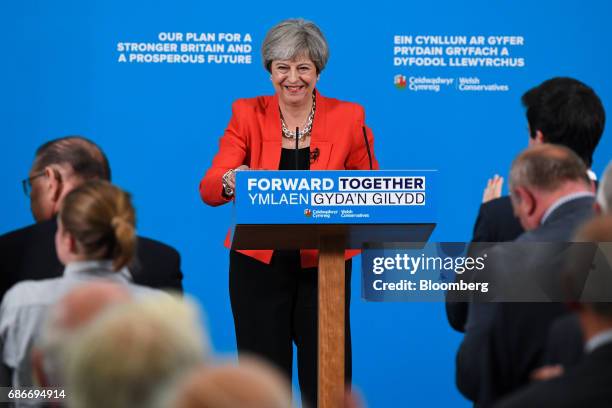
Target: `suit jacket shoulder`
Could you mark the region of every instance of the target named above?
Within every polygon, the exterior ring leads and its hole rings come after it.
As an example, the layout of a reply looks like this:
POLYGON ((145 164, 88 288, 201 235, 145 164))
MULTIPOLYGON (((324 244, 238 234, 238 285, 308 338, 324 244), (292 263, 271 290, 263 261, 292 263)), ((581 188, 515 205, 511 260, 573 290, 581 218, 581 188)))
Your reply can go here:
POLYGON ((610 387, 610 378, 612 378, 612 344, 608 344, 598 348, 586 356, 579 365, 562 376, 552 380, 534 384, 511 395, 497 404, 494 408, 521 408, 525 407, 552 408, 563 408, 578 407, 601 408, 612 406, 612 387, 610 387))
POLYGON ((55 219, 38 223, 5 234, 0 237, 0 300, 11 287, 18 282, 25 280, 34 280, 51 278, 61 276, 63 271, 63 267, 56 255, 54 238, 57 227, 55 219))
POLYGON ((542 225, 534 230, 526 232, 519 236, 516 241, 523 242, 571 242, 574 234, 577 229, 583 223, 594 215, 593 205, 595 197, 589 196, 572 200, 563 204, 552 212, 542 225))
POLYGON ((341 99, 326 97, 319 94, 317 95, 326 105, 329 114, 340 113, 344 115, 353 115, 358 116, 364 114, 364 108, 359 104, 353 102, 340 100, 341 99))
POLYGON ((167 289, 174 290, 180 293, 183 291, 182 282, 183 275, 181 271, 180 262, 180 255, 177 250, 170 246, 159 241, 144 237, 138 236, 137 253, 135 258, 129 269, 135 283, 141 285, 161 289, 167 289))
POLYGON ((236 99, 232 104, 232 111, 235 113, 245 113, 260 112, 264 113, 268 107, 272 104, 274 100, 274 96, 268 95, 259 96, 250 98, 244 98, 236 99))
MULTIPOLYGON (((317 92, 317 105, 325 105, 326 109, 326 113, 333 116, 340 115, 344 117, 349 116, 353 116, 356 118, 364 118, 364 109, 360 104, 342 100, 335 98, 326 97, 317 92)), ((277 109, 277 97, 274 95, 263 95, 250 98, 241 98, 234 101, 232 105, 233 112, 239 114, 247 114, 258 113, 265 114, 268 108, 277 109)))
POLYGON ((545 352, 545 365, 551 365, 560 364, 566 369, 574 366, 581 361, 584 355, 584 340, 578 317, 576 313, 573 313, 557 318, 550 326, 545 352))
MULTIPOLYGON (((514 215, 511 202, 508 196, 501 197, 481 204, 474 226, 473 233, 472 242, 501 242, 512 241, 521 235, 524 231, 519 221, 514 215)), ((452 328, 460 332, 464 332, 467 319, 469 304, 466 302, 458 302, 448 298, 445 305, 447 319, 452 328)))
MULTIPOLYGON (((470 305, 468 323, 472 320, 477 320, 479 330, 472 330, 466 326, 466 335, 464 342, 469 341, 478 345, 469 348, 469 355, 464 355, 457 363, 472 364, 476 361, 483 362, 472 378, 458 379, 458 383, 477 384, 472 395, 478 403, 489 404, 527 384, 530 372, 544 364, 548 333, 551 323, 568 311, 562 303, 517 303, 475 304, 470 305), (494 307, 496 313, 494 318, 483 319, 474 312, 480 309, 489 309, 494 307)), ((585 197, 566 202, 551 213, 549 218, 537 229, 522 234, 516 242, 570 242, 574 230, 592 214, 593 197, 585 197)), ((538 265, 549 261, 549 254, 537 250, 528 261, 533 265, 538 265)), ((508 269, 519 267, 516 263, 504 262, 508 269)), ((505 256, 511 260, 514 252, 508 251, 505 256)), ((462 373, 458 367, 458 375, 462 373)))
POLYGON ((524 231, 519 221, 514 215, 512 205, 509 196, 503 196, 496 199, 481 204, 477 218, 474 226, 472 242, 501 242, 512 241, 522 234, 524 231))

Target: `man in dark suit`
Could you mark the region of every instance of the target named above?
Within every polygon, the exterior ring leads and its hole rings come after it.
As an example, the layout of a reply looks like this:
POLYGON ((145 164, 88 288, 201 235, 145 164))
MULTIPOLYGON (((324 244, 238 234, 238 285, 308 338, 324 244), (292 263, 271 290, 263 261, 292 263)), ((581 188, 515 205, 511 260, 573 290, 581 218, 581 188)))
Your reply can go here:
MULTIPOLYGON (((582 345, 584 342, 584 337, 580 327, 579 317, 577 313, 571 313, 573 314, 560 317, 551 326, 548 337, 548 343, 546 349, 544 372, 561 372, 568 368, 576 365, 583 358, 583 352, 582 345)), ((596 201, 594 207, 596 215, 612 215, 612 162, 610 162, 604 171, 599 182, 596 197, 596 201)), ((602 229, 597 229, 601 234, 596 236, 592 234, 591 239, 602 242, 606 242, 606 231, 602 229)))
MULTIPOLYGON (((560 377, 550 380, 535 383, 509 396, 494 406, 498 408, 536 407, 541 408, 587 407, 591 408, 606 407, 612 407, 612 303, 587 301, 577 305, 579 320, 585 339, 585 356, 577 366, 568 370, 560 377)), ((612 217, 602 217, 593 220, 580 230, 577 240, 595 242, 612 242, 612 217)), ((611 295, 609 288, 598 287, 606 292, 599 293, 601 299, 610 299, 611 295)), ((610 246, 604 247, 600 246, 600 250, 609 251, 610 246)), ((581 292, 581 285, 577 285, 577 292, 581 292)), ((574 284, 582 280, 578 278, 573 280, 574 284)), ((567 271, 571 274, 575 269, 567 271)))
MULTIPOLYGON (((566 146, 576 153, 590 169, 594 151, 603 133, 605 122, 605 112, 601 101, 594 90, 576 79, 559 77, 548 80, 526 92, 522 97, 522 102, 526 109, 526 115, 530 132, 529 145, 548 143, 566 146)), ((474 227, 472 242, 499 242, 512 241, 525 231, 514 214, 509 196, 500 197, 503 178, 497 176, 490 180, 484 195, 474 227)), ((446 305, 447 318, 452 328, 460 332, 464 331, 469 303, 449 301, 446 305)), ((589 173, 593 179, 595 174, 589 173)))
MULTIPOLYGON (((24 191, 30 196, 32 212, 37 223, 0 236, 0 300, 11 286, 22 280, 51 278, 61 276, 63 268, 55 252, 55 234, 57 227, 55 216, 59 210, 63 199, 71 190, 87 180, 96 179, 110 180, 111 173, 107 158, 99 147, 89 140, 75 135, 46 142, 38 149, 28 178, 23 181, 24 191)), ((157 241, 138 236, 136 259, 129 269, 135 283, 156 288, 163 288, 182 292, 182 277, 179 254, 174 248, 157 241)))
MULTIPOLYGON (((561 303, 474 303, 470 305, 465 336, 457 356, 457 384, 461 392, 480 406, 488 406, 502 396, 518 388, 528 382, 530 373, 543 364, 543 355, 549 327, 552 321, 567 312, 561 303)), ((548 254, 542 254, 534 243, 543 242, 570 242, 576 229, 592 216, 594 197, 591 184, 586 177, 586 167, 581 159, 569 149, 551 144, 544 144, 525 150, 513 162, 510 179, 510 185, 514 210, 526 232, 517 238, 516 243, 531 243, 535 251, 527 254, 532 265, 549 263, 548 254)), ((517 264, 517 258, 512 249, 496 248, 496 257, 511 273, 517 264)), ((476 276, 491 281, 495 276, 476 276)), ((482 273, 497 274, 504 271, 486 271, 482 273)), ((549 281, 556 277, 548 276, 549 281)))
MULTIPOLYGON (((530 132, 529 144, 551 143, 566 146, 575 152, 590 169, 592 162, 592 156, 604 131, 605 113, 601 100, 591 88, 581 82, 571 78, 553 78, 526 92, 522 97, 522 102, 526 109, 526 114, 530 132)), ((482 203, 474 228, 473 242, 495 242, 512 241, 524 231, 514 215, 509 196, 504 196, 482 203)), ((493 182, 499 190, 503 180, 497 177, 493 182)))

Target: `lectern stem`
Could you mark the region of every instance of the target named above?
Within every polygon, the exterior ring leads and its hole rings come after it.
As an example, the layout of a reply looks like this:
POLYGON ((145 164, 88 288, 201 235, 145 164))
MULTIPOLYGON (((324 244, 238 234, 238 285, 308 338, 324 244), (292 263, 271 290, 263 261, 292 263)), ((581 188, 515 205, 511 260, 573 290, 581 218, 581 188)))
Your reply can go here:
POLYGON ((318 408, 333 408, 342 407, 344 399, 345 337, 345 264, 344 257, 345 237, 341 235, 330 235, 320 237, 318 279, 318 408))

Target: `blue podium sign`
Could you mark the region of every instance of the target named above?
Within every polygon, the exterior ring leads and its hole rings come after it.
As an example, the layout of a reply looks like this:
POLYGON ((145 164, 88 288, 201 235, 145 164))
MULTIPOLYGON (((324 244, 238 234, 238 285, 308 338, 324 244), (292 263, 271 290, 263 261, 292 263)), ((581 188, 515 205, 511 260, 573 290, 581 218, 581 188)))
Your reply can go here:
POLYGON ((238 171, 236 177, 235 220, 236 224, 369 224, 386 224, 435 223, 436 185, 436 170, 389 170, 387 171, 238 171))

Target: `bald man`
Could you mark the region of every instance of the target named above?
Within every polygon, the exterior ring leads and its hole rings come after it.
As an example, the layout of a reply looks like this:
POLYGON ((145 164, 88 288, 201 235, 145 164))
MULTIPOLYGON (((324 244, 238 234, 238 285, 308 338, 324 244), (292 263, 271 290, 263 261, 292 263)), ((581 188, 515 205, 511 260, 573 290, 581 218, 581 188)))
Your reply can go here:
MULTIPOLYGON (((551 267, 551 256, 536 243, 557 242, 570 242, 577 228, 593 216, 594 196, 592 185, 586 176, 586 166, 577 154, 565 147, 551 144, 541 144, 524 150, 513 162, 510 174, 511 195, 514 212, 525 230, 515 241, 515 247, 498 247, 491 259, 496 259, 503 269, 483 272, 496 274, 486 278, 490 283, 497 277, 501 279, 501 287, 512 287, 519 284, 514 280, 526 271, 515 269, 521 266, 550 265, 545 269, 552 273, 557 270, 551 267), (516 260, 516 247, 533 249, 529 252, 522 254, 521 263, 516 260)), ((509 303, 477 303, 470 304, 465 336, 458 351, 456 379, 458 387, 463 394, 474 402, 487 406, 501 397, 516 390, 530 381, 530 374, 543 363, 549 327, 556 318, 568 312, 564 305, 556 302, 540 303, 517 302, 509 303)), ((552 288, 559 279, 554 276, 546 275, 540 277, 552 288)))
POLYGON ((201 367, 188 376, 179 387, 176 403, 169 405, 175 408, 287 408, 293 407, 290 385, 278 372, 266 364, 255 359, 247 360, 238 365, 232 364, 224 364, 213 367, 201 367))

